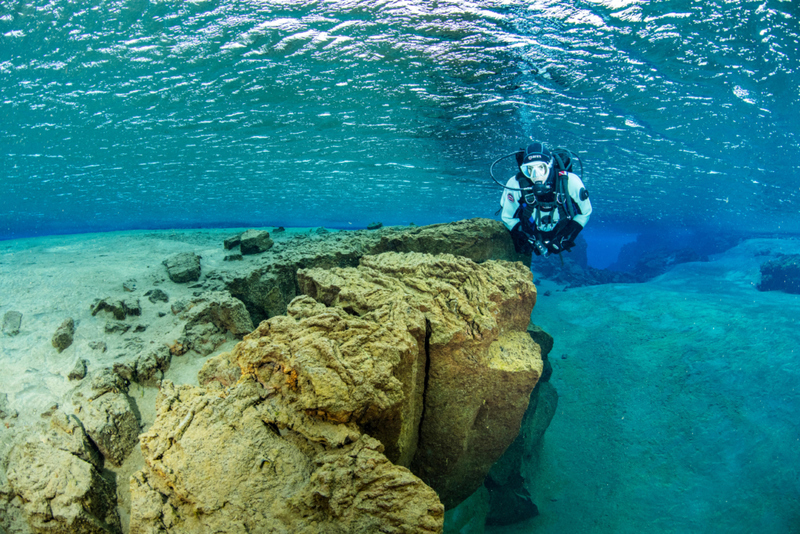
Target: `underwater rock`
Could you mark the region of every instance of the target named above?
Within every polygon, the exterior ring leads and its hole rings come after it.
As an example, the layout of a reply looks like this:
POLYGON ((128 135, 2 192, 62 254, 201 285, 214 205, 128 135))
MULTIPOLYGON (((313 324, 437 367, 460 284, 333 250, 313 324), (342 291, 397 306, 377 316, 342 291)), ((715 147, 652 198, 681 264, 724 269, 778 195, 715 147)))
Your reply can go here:
POLYGON ((169 298, 168 294, 164 291, 160 289, 150 289, 143 295, 149 298, 148 299, 151 303, 164 302, 169 302, 169 298))
POLYGON ((121 334, 125 333, 130 329, 132 325, 119 321, 107 321, 104 327, 104 332, 110 334, 121 334))
POLYGON ((68 377, 69 380, 81 380, 86 376, 87 372, 88 360, 84 359, 78 359, 73 367, 73 369, 69 372, 68 377))
POLYGON ((202 355, 209 355, 220 345, 227 340, 226 332, 240 336, 252 330, 253 326, 248 313, 242 302, 235 298, 225 291, 213 291, 191 300, 179 300, 173 303, 172 311, 186 321, 183 330, 183 335, 175 341, 169 350, 174 355, 181 355, 192 349, 202 355))
POLYGON ((225 250, 230 250, 240 245, 241 241, 241 234, 237 234, 237 235, 227 238, 223 241, 223 246, 225 250))
POLYGON ((100 474, 101 460, 76 419, 61 412, 55 412, 50 419, 50 428, 43 432, 34 430, 19 439, 9 455, 7 472, 8 484, 11 493, 19 497, 31 532, 36 533, 67 533, 120 534, 122 529, 116 506, 116 488, 100 474))
POLYGON ((276 396, 251 378, 242 380, 227 396, 191 386, 175 387, 166 381, 159 393, 156 422, 140 439, 146 467, 131 477, 131 534, 213 532, 313 532, 365 534, 377 532, 416 533, 441 533, 444 511, 434 492, 407 470, 389 462, 383 454, 380 442, 365 435, 355 435, 352 442, 333 447, 309 439, 300 432, 280 427, 261 401, 276 396))
POLYGON ((367 225, 367 230, 376 230, 382 227, 383 227, 383 223, 379 222, 373 222, 367 225))
POLYGON ((73 318, 67 318, 59 327, 54 334, 51 342, 54 348, 60 353, 71 345, 74 338, 75 324, 73 318))
POLYGON ((393 307, 387 306, 359 317, 340 307, 328 307, 307 296, 300 296, 290 304, 287 314, 264 321, 233 350, 231 360, 237 363, 245 375, 253 375, 267 390, 276 392, 280 398, 280 407, 276 407, 273 418, 315 440, 338 446, 360 433, 359 428, 381 441, 390 460, 405 465, 409 465, 417 446, 418 432, 422 410, 425 369, 424 345, 426 333, 425 318, 420 312, 400 301, 393 307))
POLYGON ((180 310, 181 318, 186 320, 182 337, 177 341, 188 350, 192 349, 204 355, 208 355, 227 339, 225 333, 229 332, 235 336, 241 336, 253 330, 254 326, 247 310, 241 301, 233 297, 227 291, 212 291, 205 294, 186 303, 176 303, 173 311, 180 310))
POLYGON ((3 333, 7 335, 13 336, 18 334, 20 330, 22 318, 23 317, 22 313, 15 311, 9 311, 4 314, 3 321, 3 333))
POLYGON ((162 263, 166 267, 169 278, 176 283, 185 283, 199 280, 201 272, 200 256, 191 252, 180 253, 175 254, 164 260, 162 263))
POLYGON ((243 255, 241 254, 233 254, 229 255, 226 255, 223 259, 223 261, 242 261, 243 259, 243 255))
POLYGON ((761 279, 757 287, 759 291, 782 291, 793 294, 800 294, 800 255, 794 254, 785 255, 780 253, 777 257, 762 264, 760 269, 761 273, 761 279))
POLYGON ((274 244, 268 231, 250 229, 244 232, 240 237, 240 250, 243 255, 259 254, 270 249, 274 244))
POLYGON ((141 316, 141 307, 138 299, 131 298, 122 300, 110 298, 96 299, 91 306, 91 313, 94 317, 101 311, 105 311, 111 313, 117 321, 121 321, 125 320, 127 316, 141 316))
POLYGON ((531 394, 531 401, 520 428, 520 433, 503 455, 492 467, 484 483, 489 492, 489 513, 487 517, 487 525, 506 525, 516 523, 538 515, 538 508, 525 488, 523 475, 537 468, 543 445, 543 436, 556 412, 558 401, 558 394, 550 382, 540 382, 531 394))
POLYGON ((105 458, 113 465, 120 466, 136 445, 140 428, 138 421, 127 396, 123 393, 108 392, 80 403, 81 398, 80 394, 75 394, 75 399, 80 402, 77 414, 87 433, 105 458))
POLYGON ((160 380, 169 367, 172 356, 167 345, 161 345, 156 348, 152 348, 142 351, 137 357, 133 366, 133 380, 144 385, 156 385, 160 380))
POLYGON ((88 343, 88 346, 94 351, 96 351, 102 353, 106 352, 107 348, 107 344, 105 342, 99 341, 95 341, 97 342, 92 342, 88 343))
POLYGON ((489 261, 479 264, 468 259, 445 254, 439 255, 386 253, 375 256, 363 256, 358 268, 299 270, 297 279, 301 291, 328 306, 343 308, 347 313, 364 318, 385 308, 403 307, 406 318, 414 311, 423 315, 428 333, 425 342, 427 369, 424 400, 424 416, 419 426, 419 441, 410 469, 438 492, 446 507, 455 506, 479 488, 492 465, 515 439, 532 391, 543 370, 539 347, 525 331, 537 296, 530 271, 520 263, 489 261))
POLYGON ((72 401, 77 407, 77 414, 86 432, 106 459, 114 465, 119 466, 135 446, 140 428, 138 420, 126 394, 128 381, 123 375, 130 374, 130 365, 116 365, 116 371, 108 368, 100 369, 92 374, 91 380, 83 382, 73 394, 72 401))

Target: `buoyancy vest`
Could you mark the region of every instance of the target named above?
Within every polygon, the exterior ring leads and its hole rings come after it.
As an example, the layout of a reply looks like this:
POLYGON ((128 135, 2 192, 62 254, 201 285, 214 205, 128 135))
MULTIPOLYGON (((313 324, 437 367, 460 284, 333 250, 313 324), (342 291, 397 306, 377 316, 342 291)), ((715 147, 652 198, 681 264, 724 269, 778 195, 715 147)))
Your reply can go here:
MULTIPOLYGON (((557 209, 559 214, 559 221, 571 220, 580 210, 569 194, 569 175, 567 170, 559 169, 554 169, 554 176, 550 178, 555 181, 555 186, 551 192, 545 195, 538 196, 534 194, 532 188, 533 184, 530 179, 520 172, 517 173, 516 178, 522 192, 519 199, 519 206, 514 217, 519 219, 526 233, 532 233, 538 231, 544 219, 552 218, 551 213, 557 209)), ((559 166, 557 161, 555 166, 559 166)))

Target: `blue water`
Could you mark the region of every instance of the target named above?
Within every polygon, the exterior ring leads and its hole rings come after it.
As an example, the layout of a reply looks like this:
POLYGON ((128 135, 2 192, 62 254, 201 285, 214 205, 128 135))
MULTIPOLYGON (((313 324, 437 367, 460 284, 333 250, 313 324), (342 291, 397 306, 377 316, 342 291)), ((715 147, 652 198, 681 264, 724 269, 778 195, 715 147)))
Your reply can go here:
MULTIPOLYGON (((590 266, 613 269, 623 246, 638 242, 686 243, 701 250, 715 234, 794 238, 800 231, 800 2, 785 0, 528 0, 498 0, 184 1, 0 1, 0 238, 151 228, 298 226, 362 228, 371 223, 424 224, 495 215, 501 191, 489 176, 490 163, 536 139, 579 153, 595 210, 585 232, 590 266)), ((737 300, 714 307, 719 297, 692 287, 709 309, 695 318, 702 328, 714 330, 737 300)), ((612 379, 603 365, 562 363, 561 389, 569 378, 591 382, 612 379)), ((769 363, 768 352, 798 345, 791 324, 768 347, 747 356, 769 363)), ((595 354, 594 338, 557 340, 572 352, 566 362, 581 362, 575 354, 595 354)), ((693 521, 715 521, 693 498, 662 514, 692 513, 693 521)), ((796 461, 797 436, 786 423, 777 452, 796 461)), ((585 336, 584 324, 555 314, 541 323, 585 336)), ((759 293, 738 287, 758 310, 786 310, 797 301, 779 299, 759 308, 759 293)), ((615 310, 604 309, 606 343, 619 340, 615 310)), ((609 526, 596 531, 620 532, 625 515, 608 508, 609 526)), ((779 532, 798 518, 785 515, 763 527, 762 532, 779 532)), ((562 444, 569 443, 569 414, 554 423, 562 444)), ((606 346, 599 352, 624 366, 633 358, 606 346)), ((605 301, 603 295, 586 290, 596 311, 605 301)), ((592 317, 578 299, 571 310, 579 317, 592 317)), ((762 504, 777 497, 762 493, 748 496, 762 504)), ((645 339, 654 329, 643 320, 637 323, 645 339)), ((757 278, 757 268, 749 264, 742 277, 757 278)), ((714 463, 715 481, 730 473, 714 463)), ((685 493, 701 497, 706 487, 693 487, 685 493)), ((715 347, 712 364, 728 356, 715 347)), ((735 473, 725 483, 736 487, 735 473)), ((603 487, 596 478, 587 487, 603 487)))
POLYGON ((630 234, 651 226, 790 232, 798 231, 798 135, 798 3, 783 1, 469 1, 183 2, 4 1, 0 2, 0 188, 0 238, 137 228, 272 225, 362 227, 376 220, 385 224, 432 223, 494 214, 499 194, 487 171, 492 160, 536 138, 573 149, 582 156, 595 210, 591 225, 630 234))

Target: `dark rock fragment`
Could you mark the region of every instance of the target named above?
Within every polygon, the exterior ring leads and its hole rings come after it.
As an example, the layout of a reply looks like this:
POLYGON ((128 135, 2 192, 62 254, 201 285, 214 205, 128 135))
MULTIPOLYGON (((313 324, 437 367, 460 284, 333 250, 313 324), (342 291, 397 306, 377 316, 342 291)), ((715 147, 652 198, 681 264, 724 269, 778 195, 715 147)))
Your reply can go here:
POLYGON ((122 334, 128 331, 131 327, 131 325, 120 321, 108 321, 103 330, 107 333, 113 333, 122 334))
POLYGON ((164 302, 169 302, 169 297, 167 293, 160 289, 153 289, 146 292, 145 295, 151 303, 164 302))
POLYGON ((87 367, 88 361, 85 359, 79 359, 75 364, 73 368, 68 375, 68 380, 79 380, 83 379, 86 375, 87 371, 87 367))
POLYGON ((225 250, 230 250, 241 244, 241 238, 242 234, 238 234, 238 235, 225 239, 223 245, 225 250))
POLYGON ((67 318, 56 331, 51 341, 52 345, 56 348, 59 353, 66 349, 72 344, 74 337, 74 333, 75 327, 73 318, 67 318))
POLYGON ((242 254, 230 254, 232 255, 228 255, 223 258, 223 261, 240 261, 244 260, 242 254))
POLYGON ((367 230, 376 230, 382 227, 384 227, 383 226, 382 222, 372 222, 367 226, 367 230))
POLYGON ((781 254, 761 265, 761 280, 756 288, 760 291, 781 291, 793 294, 800 294, 800 255, 796 254, 787 255, 781 254))

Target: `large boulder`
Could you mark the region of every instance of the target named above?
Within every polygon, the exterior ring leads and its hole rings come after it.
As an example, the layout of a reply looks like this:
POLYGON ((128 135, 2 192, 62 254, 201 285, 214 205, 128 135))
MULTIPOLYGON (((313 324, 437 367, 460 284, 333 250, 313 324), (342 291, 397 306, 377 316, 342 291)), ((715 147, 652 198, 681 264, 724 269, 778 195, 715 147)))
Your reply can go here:
POLYGON ((268 250, 273 246, 273 241, 270 237, 269 232, 261 230, 250 229, 241 234, 240 239, 240 250, 243 255, 259 254, 268 250))
POLYGON ((262 401, 276 395, 249 377, 226 395, 188 386, 176 388, 166 381, 159 396, 157 421, 141 439, 146 468, 131 478, 132 511, 130 529, 131 534, 158 532, 322 532, 335 534, 389 532, 414 534, 441 532, 443 509, 434 492, 406 469, 392 464, 383 454, 380 442, 365 435, 354 435, 352 441, 337 447, 329 447, 293 430, 280 428, 262 401))
POLYGON ((169 279, 176 283, 185 283, 199 280, 201 272, 200 256, 190 252, 173 254, 162 262, 166 268, 169 279))
POLYGON ((425 414, 419 426, 419 441, 410 468, 436 490, 446 507, 455 506, 479 488, 492 465, 516 437, 532 391, 544 369, 539 347, 526 332, 536 295, 529 270, 519 263, 487 261, 482 264, 450 255, 386 254, 362 257, 360 268, 300 270, 297 282, 304 293, 329 306, 341 307, 351 314, 364 317, 381 309, 401 305, 421 313, 425 319, 427 334, 425 341, 427 368, 423 410, 425 414))
POLYGON ((50 429, 44 432, 35 431, 19 439, 8 457, 7 477, 10 491, 21 499, 30 531, 36 534, 84 533, 93 534, 119 534, 122 530, 116 507, 116 494, 114 485, 101 476, 101 460, 76 419, 61 412, 55 412, 51 418, 50 429))
POLYGON ((86 432, 106 459, 115 466, 120 466, 135 447, 140 429, 140 424, 129 399, 124 391, 125 385, 121 377, 109 369, 102 369, 93 375, 92 379, 73 394, 73 401, 78 407, 77 414, 86 432))

